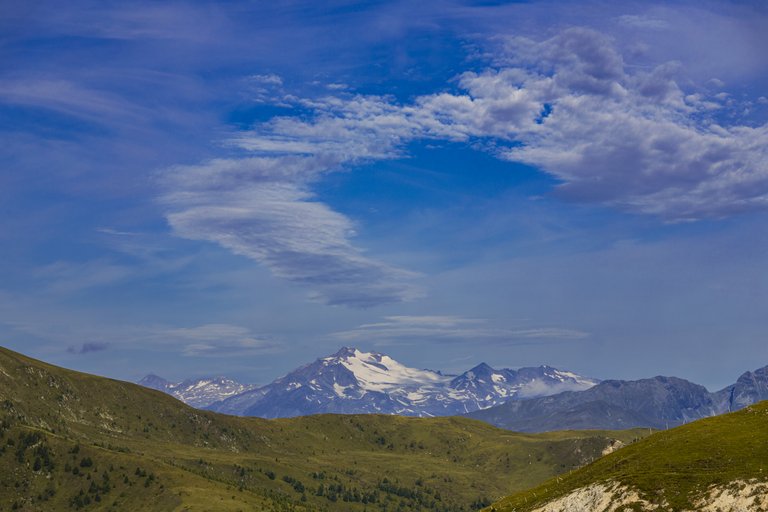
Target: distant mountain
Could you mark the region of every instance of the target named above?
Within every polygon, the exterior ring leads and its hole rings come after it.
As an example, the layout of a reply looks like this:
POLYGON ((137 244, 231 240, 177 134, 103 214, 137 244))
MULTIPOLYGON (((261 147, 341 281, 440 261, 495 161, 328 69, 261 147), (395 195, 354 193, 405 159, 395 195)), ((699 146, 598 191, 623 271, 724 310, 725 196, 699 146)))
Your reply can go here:
POLYGON ((483 363, 457 376, 445 375, 438 371, 410 368, 383 354, 344 347, 333 355, 316 360, 263 387, 246 391, 211 405, 210 410, 231 414, 269 418, 296 416, 321 413, 376 413, 415 416, 438 416, 455 415, 493 406, 517 397, 543 396, 567 390, 583 390, 595 385, 598 381, 549 367, 496 370, 483 363))
POLYGON ((674 377, 658 377, 633 381, 606 380, 585 391, 566 392, 551 396, 511 401, 501 405, 469 413, 469 417, 482 420, 500 427, 518 431, 535 432, 570 429, 618 429, 634 427, 649 427, 661 429, 680 425, 698 419, 740 409, 768 398, 768 367, 743 374, 736 383, 720 391, 712 393, 702 386, 674 377))
POLYGON ((255 385, 246 385, 225 377, 219 377, 196 379, 190 379, 177 383, 170 382, 165 379, 153 374, 146 376, 137 383, 140 385, 167 393, 196 408, 204 408, 214 403, 255 388, 255 385))

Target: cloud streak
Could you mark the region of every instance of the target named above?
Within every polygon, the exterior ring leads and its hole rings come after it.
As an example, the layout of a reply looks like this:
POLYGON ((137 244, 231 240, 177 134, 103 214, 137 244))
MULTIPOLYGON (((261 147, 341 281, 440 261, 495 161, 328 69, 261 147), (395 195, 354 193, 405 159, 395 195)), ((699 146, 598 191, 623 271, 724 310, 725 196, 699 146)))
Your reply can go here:
POLYGON ((109 343, 95 342, 86 342, 79 346, 71 346, 67 348, 67 352, 73 354, 77 354, 81 355, 94 352, 104 351, 109 347, 109 343))
POLYGON ((203 165, 178 168, 169 173, 166 181, 169 191, 163 200, 169 208, 168 220, 177 235, 187 238, 214 242, 238 254, 254 259, 269 268, 275 276, 294 282, 309 289, 313 299, 334 305, 368 307, 415 298, 421 293, 410 281, 414 274, 367 257, 349 241, 355 234, 354 226, 348 218, 315 199, 305 184, 322 170, 324 162, 333 162, 334 158, 284 156, 229 160, 216 160, 203 165))
POLYGON ((174 328, 160 331, 155 334, 175 344, 183 345, 182 354, 188 356, 227 357, 238 355, 247 355, 257 353, 262 353, 271 349, 275 348, 275 344, 267 340, 253 336, 250 330, 244 327, 227 324, 207 324, 188 328, 174 328))
POLYGON ((521 329, 508 329, 489 326, 487 320, 454 316, 387 316, 380 322, 361 325, 353 329, 334 333, 331 337, 346 342, 371 342, 381 344, 407 341, 478 342, 523 342, 582 339, 588 337, 588 333, 578 330, 552 327, 521 329))

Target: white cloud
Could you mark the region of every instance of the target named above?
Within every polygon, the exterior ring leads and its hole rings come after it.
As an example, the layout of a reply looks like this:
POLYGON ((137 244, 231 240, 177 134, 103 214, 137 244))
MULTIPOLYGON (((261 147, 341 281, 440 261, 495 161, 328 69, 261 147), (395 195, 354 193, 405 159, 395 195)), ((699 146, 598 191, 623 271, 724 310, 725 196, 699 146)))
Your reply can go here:
POLYGON ((250 76, 249 80, 255 83, 262 84, 279 86, 283 84, 283 81, 281 77, 275 74, 256 74, 250 76))
POLYGON ((244 100, 259 103, 269 103, 281 106, 288 106, 286 102, 279 101, 285 94, 282 77, 275 74, 258 74, 248 76, 244 81, 244 100))

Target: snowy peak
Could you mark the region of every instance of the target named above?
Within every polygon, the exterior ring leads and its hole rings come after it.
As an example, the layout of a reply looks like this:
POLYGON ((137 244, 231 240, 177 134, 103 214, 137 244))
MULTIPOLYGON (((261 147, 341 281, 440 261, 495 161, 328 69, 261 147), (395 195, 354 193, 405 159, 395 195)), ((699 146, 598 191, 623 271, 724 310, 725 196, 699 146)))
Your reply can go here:
MULTIPOLYGON (((456 382, 460 382, 464 381, 469 382, 490 382, 494 381, 494 375, 500 376, 504 373, 515 373, 510 370, 504 370, 500 372, 494 369, 486 363, 481 363, 460 375, 453 380, 456 382)), ((500 377, 496 377, 497 380, 500 377)))
POLYGON ((357 349, 345 347, 335 355, 322 360, 330 364, 339 364, 348 370, 355 378, 357 385, 367 391, 373 391, 384 392, 415 385, 417 386, 443 383, 448 379, 437 372, 410 368, 385 355, 373 352, 363 352, 357 349))
MULTIPOLYGON (((356 356, 356 354, 362 354, 359 350, 353 347, 343 347, 334 354, 321 359, 323 360, 342 359, 356 356)), ((382 354, 371 353, 372 355, 376 355, 380 356, 382 354)))
POLYGON ((253 385, 245 385, 225 377, 217 377, 185 380, 179 383, 173 383, 163 378, 153 374, 149 374, 139 381, 139 385, 167 393, 194 407, 204 408, 214 403, 255 388, 253 385))
POLYGON ((467 412, 497 406, 510 400, 551 395, 564 391, 580 391, 596 385, 598 380, 588 379, 571 372, 566 372, 547 366, 521 368, 517 370, 507 369, 496 370, 486 363, 482 363, 451 380, 450 386, 454 392, 452 397, 461 400, 465 406, 467 412))
POLYGON ((541 368, 544 375, 554 380, 566 383, 573 383, 589 387, 596 385, 599 382, 593 379, 586 378, 572 372, 564 371, 547 366, 542 366, 541 368))
POLYGON ((478 375, 488 375, 493 374, 496 370, 486 363, 482 362, 470 370, 471 371, 478 375))

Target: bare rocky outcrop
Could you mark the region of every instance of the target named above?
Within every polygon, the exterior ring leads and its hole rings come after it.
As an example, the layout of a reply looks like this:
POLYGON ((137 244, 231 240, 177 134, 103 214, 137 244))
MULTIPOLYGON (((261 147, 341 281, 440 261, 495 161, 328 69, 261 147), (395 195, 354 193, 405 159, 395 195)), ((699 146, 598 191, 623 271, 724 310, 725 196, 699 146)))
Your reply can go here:
MULTIPOLYGON (((577 489, 540 507, 533 510, 533 512, 616 512, 630 507, 634 510, 653 511, 668 510, 666 504, 653 504, 643 498, 637 490, 617 482, 601 482, 577 489)), ((768 482, 753 480, 741 480, 730 482, 729 484, 709 487, 704 494, 693 502, 694 506, 690 512, 768 512, 768 482)))
POLYGON ((640 506, 644 510, 661 510, 640 497, 638 492, 627 486, 614 482, 597 483, 577 489, 562 497, 552 501, 541 507, 534 510, 534 512, 615 512, 628 506, 640 506))
POLYGON ((768 483, 755 480, 745 481, 739 480, 724 486, 713 486, 708 489, 706 494, 696 504, 696 510, 706 512, 761 512, 768 511, 768 483))

